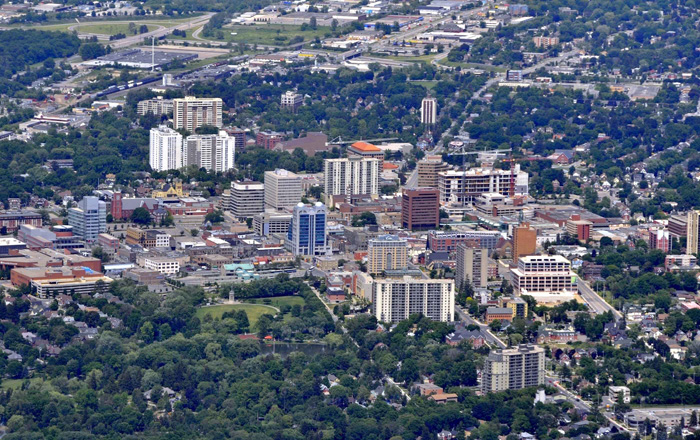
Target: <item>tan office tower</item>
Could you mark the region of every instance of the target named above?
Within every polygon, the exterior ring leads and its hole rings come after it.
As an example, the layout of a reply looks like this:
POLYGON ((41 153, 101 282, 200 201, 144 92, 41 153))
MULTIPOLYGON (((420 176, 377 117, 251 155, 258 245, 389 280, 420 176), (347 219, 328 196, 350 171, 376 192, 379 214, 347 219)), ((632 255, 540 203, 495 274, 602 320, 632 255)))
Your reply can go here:
POLYGON ((291 209, 301 201, 302 197, 302 183, 301 176, 289 171, 282 169, 277 169, 273 171, 267 171, 264 173, 265 201, 265 209, 282 210, 286 208, 291 209))
POLYGON ((457 246, 456 255, 456 273, 455 277, 456 287, 459 291, 466 283, 470 283, 475 288, 486 288, 488 285, 488 249, 484 248, 475 248, 471 247, 466 244, 461 244, 457 246))
POLYGON ((417 166, 418 180, 418 187, 423 187, 438 188, 438 173, 447 171, 448 165, 442 161, 442 156, 427 156, 418 162, 417 166))
POLYGON ((482 393, 499 392, 509 390, 515 390, 543 385, 545 377, 545 368, 544 349, 536 345, 522 344, 515 348, 491 351, 485 361, 482 376, 482 393))
POLYGON ((405 269, 407 266, 407 253, 408 245, 406 240, 393 235, 383 235, 368 241, 368 272, 372 274, 380 274, 387 270, 405 269))
POLYGON ((536 252, 537 238, 537 234, 535 229, 530 227, 529 223, 526 222, 521 224, 513 229, 513 261, 517 263, 518 259, 523 256, 534 254, 536 252))
POLYGON ((193 134, 198 127, 205 125, 209 125, 221 128, 223 124, 222 121, 222 100, 219 98, 198 98, 189 96, 189 97, 173 99, 173 111, 174 127, 176 130, 185 129, 193 134))
POLYGON ((700 229, 700 211, 695 210, 688 212, 687 221, 687 239, 686 254, 691 255, 697 254, 699 249, 700 229))

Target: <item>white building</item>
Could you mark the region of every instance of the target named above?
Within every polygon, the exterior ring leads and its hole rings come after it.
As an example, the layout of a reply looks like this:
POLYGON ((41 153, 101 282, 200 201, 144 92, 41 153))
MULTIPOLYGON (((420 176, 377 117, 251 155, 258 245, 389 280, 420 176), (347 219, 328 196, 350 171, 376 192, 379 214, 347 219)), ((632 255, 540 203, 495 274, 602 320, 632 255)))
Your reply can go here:
POLYGON ((193 133, 199 127, 206 125, 214 126, 221 128, 223 124, 222 121, 222 100, 219 98, 199 98, 188 96, 189 97, 173 99, 173 109, 174 127, 176 130, 183 129, 193 133))
POLYGON ((209 171, 220 172, 225 172, 235 168, 235 138, 229 136, 227 132, 222 130, 218 134, 198 135, 192 135, 187 137, 184 145, 183 160, 185 166, 196 165, 200 168, 204 168, 209 171))
POLYGON ((251 218, 263 211, 264 189, 263 183, 250 181, 246 182, 232 182, 230 191, 224 194, 224 203, 225 209, 229 211, 237 218, 251 218))
POLYGON ((452 170, 438 173, 438 186, 440 193, 440 202, 445 203, 464 204, 471 203, 480 195, 488 193, 496 193, 506 196, 511 196, 511 177, 513 181, 513 196, 518 197, 527 196, 529 191, 529 181, 527 172, 520 170, 520 165, 516 164, 512 174, 510 170, 503 170, 491 168, 472 168, 468 170, 460 171, 452 170))
POLYGON ((401 279, 375 279, 373 284, 372 301, 372 312, 379 322, 397 322, 407 319, 410 315, 420 313, 432 320, 444 322, 452 322, 454 318, 455 288, 454 280, 414 278, 406 275, 401 279))
POLYGON ((499 392, 543 385, 545 377, 545 362, 544 349, 539 346, 522 344, 515 348, 491 351, 484 362, 481 387, 483 395, 490 392, 499 392))
POLYGON ((617 404, 630 403, 631 399, 631 395, 629 387, 624 386, 609 386, 608 392, 608 396, 611 400, 617 404), (622 401, 618 400, 622 399, 622 401))
POLYGON ((510 270, 511 280, 515 294, 524 295, 531 295, 539 303, 558 303, 571 300, 577 292, 577 276, 571 269, 571 263, 561 255, 532 255, 521 257, 518 262, 518 267, 510 270))
POLYGON ((437 101, 435 98, 427 97, 422 100, 421 107, 421 123, 425 125, 434 125, 437 121, 437 101))
POLYGON ((165 99, 161 96, 157 97, 157 98, 140 101, 137 105, 137 113, 140 115, 146 115, 147 113, 151 113, 155 115, 166 115, 173 112, 173 100, 169 99, 165 99))
POLYGON ((281 95, 281 107, 289 109, 295 111, 303 104, 303 96, 300 94, 293 91, 288 91, 281 95))
POLYGON ((302 180, 301 176, 289 171, 282 169, 277 169, 273 171, 266 171, 264 174, 264 188, 265 208, 268 209, 280 210, 294 207, 301 201, 302 195, 302 180))
POLYGON ((100 233, 106 232, 106 206, 105 202, 101 201, 96 197, 92 196, 85 196, 78 204, 78 208, 70 208, 68 211, 68 224, 73 227, 73 231, 74 235, 81 237, 87 242, 95 242, 100 233))
POLYGON ((183 167, 183 140, 181 135, 176 131, 165 126, 150 129, 149 164, 154 171, 161 171, 177 169, 183 167))
POLYGON ((144 256, 139 258, 139 265, 146 269, 156 271, 166 275, 174 275, 178 273, 180 269, 180 263, 177 259, 165 257, 149 256, 144 256))
POLYGON ((458 289, 462 288, 464 284, 469 283, 475 288, 484 288, 488 287, 488 249, 484 248, 474 248, 464 243, 458 245, 456 253, 455 280, 458 289))
POLYGON ((380 172, 379 167, 380 161, 377 159, 371 159, 353 156, 348 158, 330 159, 324 159, 324 190, 327 197, 335 195, 369 195, 377 198, 379 190, 379 176, 380 172))
POLYGON ((257 214, 253 218, 253 229, 256 234, 262 236, 267 236, 273 234, 282 234, 286 236, 288 233, 292 218, 292 214, 280 213, 274 213, 265 212, 257 214))

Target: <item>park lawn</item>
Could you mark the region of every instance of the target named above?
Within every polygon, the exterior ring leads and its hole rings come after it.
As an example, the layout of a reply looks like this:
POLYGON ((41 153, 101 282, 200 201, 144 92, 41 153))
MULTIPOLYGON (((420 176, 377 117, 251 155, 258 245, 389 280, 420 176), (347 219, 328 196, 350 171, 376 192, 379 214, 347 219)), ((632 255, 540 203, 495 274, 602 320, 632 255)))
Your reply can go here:
MULTIPOLYGON (((317 37, 322 38, 331 31, 329 27, 319 27, 315 30, 310 29, 305 31, 301 31, 301 26, 287 25, 277 25, 266 24, 254 26, 236 25, 228 27, 222 29, 224 37, 223 41, 228 41, 238 43, 271 45, 284 46, 289 45, 291 40, 298 36, 303 37, 305 42, 311 41, 317 37), (275 37, 287 37, 283 40, 276 40, 275 37)), ((199 37, 207 39, 200 32, 199 37)))
POLYGON ((409 81, 413 84, 419 85, 425 88, 430 91, 431 90, 437 85, 438 81, 431 80, 428 80, 424 81, 409 81))
POLYGON ((255 327, 259 318, 264 314, 275 315, 277 314, 277 310, 269 306, 253 304, 227 304, 221 305, 199 308, 195 315, 200 319, 209 314, 214 319, 220 319, 224 313, 236 310, 244 310, 247 314, 251 330, 255 327))
POLYGON ((304 306, 305 304, 304 298, 300 296, 285 296, 266 298, 258 298, 248 299, 242 300, 247 303, 258 304, 268 304, 274 307, 279 308, 284 305, 292 306, 297 305, 304 306))
MULTIPOLYGON (((23 382, 24 384, 25 379, 3 379, 0 385, 0 389, 5 390, 11 389, 15 391, 21 389, 23 382)), ((29 379, 30 384, 34 385, 38 383, 43 383, 44 388, 51 392, 55 392, 54 386, 47 382, 42 378, 36 377, 29 379)))

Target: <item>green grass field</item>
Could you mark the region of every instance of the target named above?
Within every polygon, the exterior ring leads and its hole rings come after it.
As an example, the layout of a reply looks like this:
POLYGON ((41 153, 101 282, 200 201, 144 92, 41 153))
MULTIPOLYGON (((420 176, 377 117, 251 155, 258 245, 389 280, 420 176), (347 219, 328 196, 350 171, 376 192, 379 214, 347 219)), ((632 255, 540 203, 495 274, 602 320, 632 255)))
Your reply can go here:
MULTIPOLYGON (((129 23, 114 23, 104 22, 106 23, 81 25, 75 28, 79 32, 104 35, 113 35, 121 33, 130 36, 134 34, 129 30, 129 23)), ((134 22, 137 30, 144 24, 148 27, 148 31, 154 31, 158 26, 154 24, 148 24, 141 22, 134 22)))
MULTIPOLYGON (((291 40, 299 36, 303 37, 305 42, 309 42, 317 37, 322 38, 331 31, 329 27, 319 27, 315 30, 310 30, 302 31, 301 26, 285 25, 266 25, 252 26, 234 25, 222 29, 224 39, 218 41, 222 41, 250 44, 257 44, 283 46, 289 45, 291 40)), ((200 33, 199 37, 203 39, 209 39, 216 40, 216 38, 207 38, 200 33)), ((188 31, 188 40, 191 34, 188 31)))
POLYGON ((272 307, 264 305, 250 304, 227 304, 208 307, 203 307, 197 310, 196 316, 201 319, 205 317, 203 316, 209 315, 214 319, 220 319, 225 312, 236 310, 243 310, 246 312, 252 330, 256 325, 258 320, 263 314, 276 315, 277 311, 272 307))
MULTIPOLYGON (((10 389, 17 390, 21 389, 23 382, 24 384, 25 379, 3 379, 0 385, 0 389, 6 390, 10 389)), ((45 388, 51 392, 55 391, 53 387, 49 382, 45 382, 43 378, 36 377, 29 379, 30 385, 35 385, 41 382, 45 388)))
POLYGON ((280 296, 282 297, 264 298, 257 298, 243 301, 247 303, 258 304, 267 304, 277 308, 279 308, 284 305, 292 306, 297 305, 303 306, 305 302, 303 298, 299 296, 280 296))
POLYGON ((482 64, 478 64, 461 62, 451 62, 444 58, 437 63, 446 66, 453 67, 457 67, 459 66, 463 69, 471 69, 469 68, 480 69, 485 71, 502 72, 506 72, 508 68, 495 66, 490 66, 482 64))

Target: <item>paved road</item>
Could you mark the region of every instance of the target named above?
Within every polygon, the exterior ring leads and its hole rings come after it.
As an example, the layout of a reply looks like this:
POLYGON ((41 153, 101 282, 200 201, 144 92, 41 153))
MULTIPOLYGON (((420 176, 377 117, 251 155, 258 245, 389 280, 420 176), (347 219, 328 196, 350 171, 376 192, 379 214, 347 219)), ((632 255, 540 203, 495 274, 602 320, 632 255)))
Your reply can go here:
POLYGON ((500 348, 505 348, 508 346, 506 344, 492 333, 489 327, 485 324, 478 321, 465 312, 458 306, 456 306, 455 309, 461 320, 465 322, 468 325, 475 325, 479 326, 486 340, 489 344, 494 345, 500 348))
POLYGON ((608 311, 612 312, 616 320, 620 319, 623 317, 621 313, 603 299, 589 286, 580 278, 578 280, 578 289, 579 293, 591 310, 593 310, 597 315, 608 311))
POLYGON ((170 34, 174 30, 186 30, 196 26, 205 25, 214 14, 212 13, 206 13, 205 15, 194 18, 184 23, 174 26, 168 28, 164 27, 146 33, 128 37, 123 39, 113 41, 110 45, 115 49, 123 48, 143 42, 144 40, 149 41, 153 36, 157 39, 163 36, 170 34))

